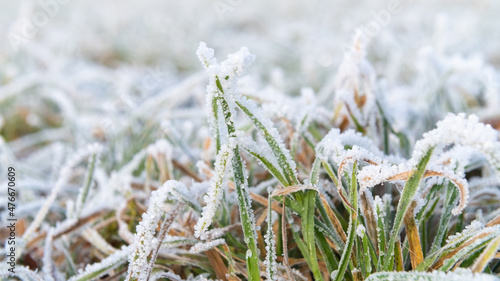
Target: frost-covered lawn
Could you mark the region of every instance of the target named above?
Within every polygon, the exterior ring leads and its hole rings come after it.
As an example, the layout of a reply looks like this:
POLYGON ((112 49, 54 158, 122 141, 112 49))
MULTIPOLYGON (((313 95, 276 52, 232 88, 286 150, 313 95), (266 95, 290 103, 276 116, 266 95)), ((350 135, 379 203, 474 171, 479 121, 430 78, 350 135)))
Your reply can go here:
POLYGON ((481 0, 469 3, 453 1, 272 1, 117 1, 49 1, 2 1, 0 15, 0 172, 0 278, 30 280, 461 280, 497 280, 500 273, 500 110, 499 1, 481 0))

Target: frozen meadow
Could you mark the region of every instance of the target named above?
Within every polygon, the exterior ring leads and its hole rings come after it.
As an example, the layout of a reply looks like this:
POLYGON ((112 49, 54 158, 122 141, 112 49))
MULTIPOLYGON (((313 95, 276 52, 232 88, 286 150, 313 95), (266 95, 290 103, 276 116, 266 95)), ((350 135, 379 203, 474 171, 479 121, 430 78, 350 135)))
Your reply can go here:
POLYGON ((500 275, 500 33, 500 2, 492 0, 471 1, 245 1, 241 0, 187 1, 138 1, 0 0, 0 174, 0 269, 0 279, 13 280, 345 280, 498 280, 500 275))

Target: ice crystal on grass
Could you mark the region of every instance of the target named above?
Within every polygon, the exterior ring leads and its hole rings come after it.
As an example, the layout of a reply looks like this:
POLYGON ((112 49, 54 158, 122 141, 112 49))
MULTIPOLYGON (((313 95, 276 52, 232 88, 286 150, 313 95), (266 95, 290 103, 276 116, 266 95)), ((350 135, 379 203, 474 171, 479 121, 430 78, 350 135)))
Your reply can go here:
POLYGON ((40 225, 42 221, 47 214, 51 206, 55 200, 59 192, 70 179, 72 175, 72 171, 79 163, 83 159, 89 155, 97 153, 98 146, 88 146, 77 151, 77 152, 70 156, 59 172, 59 177, 52 191, 38 212, 35 218, 28 228, 24 233, 22 237, 23 240, 27 241, 40 225))
POLYGON ((195 227, 195 237, 199 237, 205 233, 212 222, 212 220, 219 205, 222 197, 224 180, 228 167, 233 156, 233 152, 235 144, 235 140, 231 138, 229 144, 224 144, 215 162, 215 169, 214 174, 210 182, 210 187, 204 197, 206 204, 203 208, 202 214, 195 227))
POLYGON ((499 279, 491 275, 483 274, 475 274, 467 270, 463 269, 458 269, 457 271, 448 273, 438 271, 430 272, 431 273, 423 272, 384 272, 376 273, 371 275, 365 280, 370 281, 374 281, 378 280, 391 281, 403 280, 414 281, 438 281, 442 280, 459 281, 479 280, 486 281, 495 281, 499 279))
POLYGON ((129 257, 129 263, 128 278, 132 277, 141 280, 147 278, 144 274, 147 269, 148 259, 152 251, 161 241, 158 241, 155 237, 156 230, 158 223, 164 215, 164 210, 165 202, 170 194, 170 190, 176 187, 180 189, 186 189, 183 183, 171 180, 162 185, 158 190, 152 192, 149 204, 148 209, 142 216, 142 220, 136 228, 136 233, 134 237, 133 250, 129 257))
MULTIPOLYGON (((272 208, 271 206, 273 201, 271 196, 269 196, 268 203, 268 209, 266 218, 267 224, 267 231, 265 235, 264 234, 264 238, 266 245, 266 258, 264 264, 266 267, 267 279, 273 281, 277 280, 276 273, 277 275, 276 248, 276 244, 275 240, 276 238, 273 231, 273 223, 272 208)), ((272 190, 269 186, 268 191, 269 195, 272 190)))
POLYGON ((356 229, 356 233, 358 237, 363 238, 363 235, 364 237, 366 231, 365 227, 361 224, 359 224, 356 229))
POLYGON ((86 280, 104 275, 106 272, 108 270, 118 266, 126 261, 127 257, 133 252, 133 246, 126 246, 128 247, 123 247, 118 251, 110 255, 104 259, 100 262, 92 264, 87 265, 84 269, 79 271, 75 276, 71 277, 68 281, 73 281, 86 280))
POLYGON ((190 248, 190 252, 195 254, 207 251, 213 248, 223 244, 225 243, 225 240, 223 238, 219 238, 208 242, 201 242, 196 244, 190 248))

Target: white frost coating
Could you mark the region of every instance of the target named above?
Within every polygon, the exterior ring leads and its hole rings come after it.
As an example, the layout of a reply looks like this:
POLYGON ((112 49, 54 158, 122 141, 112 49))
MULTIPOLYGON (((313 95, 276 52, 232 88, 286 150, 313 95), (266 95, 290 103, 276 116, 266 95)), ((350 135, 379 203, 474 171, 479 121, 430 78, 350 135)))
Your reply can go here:
POLYGON ((67 281, 73 281, 80 280, 83 278, 89 278, 93 273, 100 272, 100 273, 97 277, 105 274, 107 270, 111 269, 126 261, 127 256, 129 256, 132 252, 133 248, 132 244, 126 247, 122 247, 119 251, 117 251, 100 262, 92 264, 86 266, 84 270, 79 270, 77 275, 72 277, 67 281))
POLYGON ((362 32, 357 30, 350 50, 344 54, 344 58, 338 70, 336 77, 335 86, 337 94, 334 100, 334 104, 339 104, 339 102, 343 102, 348 106, 350 111, 362 125, 366 125, 369 121, 368 119, 374 110, 375 100, 374 90, 376 77, 374 69, 365 57, 365 42, 363 42, 362 32), (362 97, 364 100, 362 104, 358 104, 362 97))
POLYGON ((374 200, 374 197, 370 190, 366 189, 367 190, 360 190, 359 194, 360 198, 363 193, 367 193, 365 197, 369 207, 370 205, 370 210, 365 210, 365 205, 363 204, 359 204, 359 205, 361 212, 363 215, 364 217, 365 212, 371 212, 373 215, 376 221, 378 220, 378 216, 376 210, 377 205, 376 204, 374 200))
POLYGON ((55 227, 53 229, 53 236, 58 236, 68 230, 76 224, 78 220, 75 218, 69 218, 71 219, 67 219, 62 222, 57 222, 55 227))
POLYGON ((165 279, 173 281, 183 281, 183 279, 178 275, 172 272, 168 271, 167 272, 163 272, 155 273, 152 274, 150 279, 153 281, 155 281, 159 279, 165 279))
POLYGON ((380 272, 372 274, 366 279, 367 281, 384 280, 404 280, 413 281, 411 280, 420 281, 440 281, 444 280, 455 281, 468 281, 472 280, 491 281, 496 281, 499 279, 493 275, 488 274, 474 273, 469 270, 471 269, 460 268, 449 272, 438 271, 438 270, 431 272, 380 272))
POLYGON ((151 252, 157 245, 158 241, 155 236, 157 226, 164 213, 164 204, 173 188, 182 189, 186 188, 184 184, 176 181, 171 180, 166 182, 159 188, 151 193, 151 196, 147 211, 142 216, 142 220, 136 228, 136 234, 134 235, 133 252, 129 257, 130 266, 129 267, 127 276, 140 279, 144 277, 143 274, 148 268, 148 258, 151 252))
POLYGON ((208 48, 205 42, 200 42, 199 46, 196 52, 196 54, 205 69, 208 69, 211 65, 215 65, 217 62, 216 58, 214 56, 214 50, 210 48, 208 48))
POLYGON ((11 280, 7 278, 16 276, 20 278, 19 279, 23 280, 27 280, 44 281, 42 278, 37 275, 37 272, 31 270, 28 268, 29 267, 16 265, 15 272, 16 273, 11 273, 10 271, 6 270, 0 270, 0 278, 5 278, 1 280, 11 280))
POLYGON ((237 52, 228 55, 228 58, 219 65, 218 65, 214 55, 214 50, 207 47, 206 43, 200 42, 197 54, 203 66, 207 71, 209 75, 209 83, 207 87, 206 103, 207 105, 211 133, 215 136, 218 126, 212 104, 215 98, 223 95, 228 104, 231 115, 231 121, 234 122, 234 117, 236 113, 234 102, 235 98, 239 98, 239 94, 237 88, 238 77, 242 76, 255 58, 255 56, 249 53, 248 49, 244 47, 237 52), (218 82, 224 90, 224 93, 221 92, 217 84, 218 82))
POLYGON ((422 158, 429 149, 434 146, 439 145, 443 146, 453 144, 472 147, 483 153, 495 170, 497 177, 500 177, 500 143, 498 140, 498 132, 490 126, 479 122, 479 118, 475 115, 469 115, 467 118, 464 113, 458 114, 449 113, 445 118, 437 123, 437 128, 424 134, 422 139, 416 143, 410 163, 415 166, 422 158))
POLYGON ((86 240, 95 247, 103 253, 107 255, 109 255, 113 254, 116 250, 113 246, 108 243, 98 232, 98 231, 92 228, 88 228, 83 231, 83 236, 85 240, 86 240))
POLYGON ((358 172, 358 176, 359 182, 361 188, 367 188, 372 187, 383 182, 392 177, 398 174, 404 173, 414 169, 405 162, 399 165, 395 165, 384 163, 377 165, 369 165, 364 167, 358 172))
POLYGON ((167 140, 163 139, 158 139, 155 143, 148 146, 147 151, 148 155, 150 155, 154 157, 159 157, 159 155, 163 155, 169 162, 172 158, 172 151, 173 149, 171 145, 167 140))
POLYGON ((357 237, 363 238, 366 231, 365 227, 361 224, 359 224, 356 229, 356 234, 359 236, 357 237))
POLYGON ((440 169, 440 167, 432 165, 429 168, 430 171, 437 172, 444 176, 448 179, 459 189, 460 195, 460 201, 459 205, 452 210, 452 215, 457 215, 461 213, 466 206, 470 197, 469 192, 469 188, 467 180, 455 174, 451 171, 447 169, 440 169))
POLYGON ((189 252, 194 254, 204 252, 225 243, 225 241, 223 238, 221 238, 207 242, 204 242, 198 243, 191 247, 189 252))
POLYGON ((75 211, 70 216, 81 216, 81 211, 86 200, 85 195, 88 195, 89 190, 94 180, 94 176, 96 168, 102 148, 99 144, 96 143, 88 146, 90 156, 89 157, 88 169, 85 176, 85 179, 90 179, 90 182, 85 181, 83 186, 80 188, 78 196, 76 202, 76 207, 71 209, 75 211), (90 178, 91 174, 90 170, 94 170, 91 178, 90 178))
POLYGON ((222 187, 226 172, 233 156, 233 150, 236 144, 235 138, 229 138, 229 144, 224 144, 216 158, 214 175, 210 181, 210 186, 207 193, 204 197, 204 200, 207 204, 203 209, 201 217, 197 222, 194 228, 195 230, 195 237, 199 237, 207 230, 210 225, 221 200, 223 191, 222 187))
POLYGON ((463 179, 464 173, 464 168, 470 158, 472 153, 471 148, 481 152, 488 159, 498 176, 500 172, 500 142, 497 141, 498 137, 498 133, 491 126, 480 123, 477 116, 471 114, 467 119, 464 114, 455 115, 450 113, 441 121, 437 123, 437 128, 424 134, 423 138, 416 143, 412 157, 408 161, 395 165, 384 163, 380 165, 370 165, 365 167, 358 172, 358 176, 361 188, 365 188, 372 187, 396 176, 397 175, 406 173, 409 175, 427 152, 433 147, 440 146, 436 150, 437 157, 433 157, 429 163, 427 170, 431 172, 430 177, 434 171, 437 176, 444 176, 451 180, 459 189, 461 195, 459 205, 451 211, 455 216, 463 211, 467 203, 469 193, 467 181, 463 179), (454 143, 454 148, 446 152, 442 153, 443 147, 454 143))
POLYGON ((40 225, 43 219, 44 219, 62 187, 67 184, 70 179, 72 171, 82 160, 89 155, 97 152, 98 146, 94 145, 90 145, 86 147, 81 149, 80 149, 71 156, 70 156, 66 162, 61 168, 58 179, 56 183, 49 196, 45 199, 45 203, 43 205, 40 209, 33 221, 23 235, 22 238, 24 241, 28 241, 33 233, 40 225))
POLYGON ((484 229, 484 224, 477 220, 473 220, 470 225, 466 226, 466 227, 462 232, 449 236, 446 241, 447 244, 452 243, 462 238, 463 237, 470 235, 483 229, 484 229))
POLYGON ((53 275, 54 264, 53 262, 52 255, 53 241, 53 237, 54 229, 50 228, 47 233, 47 235, 45 241, 44 250, 44 254, 42 259, 43 265, 42 269, 44 277, 44 279, 49 281, 54 280, 53 275))
MULTIPOLYGON (((266 160, 270 162, 281 174, 283 174, 283 170, 282 170, 281 166, 275 156, 272 152, 269 146, 262 143, 258 143, 254 141, 249 137, 242 136, 238 136, 238 144, 249 151, 249 152, 264 156, 266 160)), ((267 169, 267 167, 260 161, 262 160, 257 159, 257 160, 261 166, 267 169)), ((270 170, 267 171, 271 172, 270 170)))
POLYGON ((371 152, 377 156, 381 157, 385 155, 384 154, 375 144, 372 139, 368 138, 360 133, 352 129, 348 129, 339 136, 342 143, 345 144, 352 145, 350 146, 356 145, 362 147, 371 152))
MULTIPOLYGON (((409 162, 398 165, 391 165, 387 164, 375 165, 370 165, 365 167, 358 172, 358 177, 360 185, 362 189, 368 188, 384 182, 388 180, 406 180, 406 178, 410 176, 414 169, 413 167, 409 167, 409 162), (407 177, 399 178, 396 176, 404 173, 407 177)), ((461 213, 467 204, 469 196, 468 184, 466 180, 450 171, 449 169, 443 169, 442 166, 432 165, 428 165, 426 175, 423 176, 434 176, 445 177, 451 181, 460 191, 460 204, 452 210, 453 215, 457 215, 461 213)), ((418 211, 418 208, 414 210, 418 211)))
POLYGON ((338 158, 337 160, 337 164, 339 167, 339 177, 341 176, 344 169, 345 169, 346 165, 351 164, 355 162, 363 160, 367 160, 375 163, 379 163, 382 162, 382 158, 376 157, 370 152, 365 149, 355 145, 349 150, 345 151, 345 152, 342 156, 342 158, 338 158))
POLYGON ((344 148, 340 141, 340 130, 337 128, 333 128, 328 132, 316 146, 316 155, 321 159, 326 161, 330 157, 335 157, 339 156, 343 152, 344 148))
MULTIPOLYGON (((277 159, 280 166, 283 167, 288 166, 293 172, 295 177, 297 177, 296 170, 296 165, 291 156, 289 151, 286 147, 282 139, 280 134, 270 119, 266 117, 262 111, 253 101, 249 100, 245 97, 241 97, 235 100, 244 107, 253 115, 252 120, 260 123, 264 129, 277 144, 280 151, 284 154, 286 163, 283 163, 282 159, 277 159)), ((277 156, 277 151, 275 151, 273 147, 270 148, 273 149, 273 153, 277 156)), ((263 133, 260 129, 258 130, 263 133)), ((273 158, 271 157, 265 157, 268 158, 273 158)))
POLYGON ((376 208, 378 208, 375 210, 378 210, 383 211, 384 209, 384 204, 381 197, 377 195, 376 195, 374 199, 374 203, 376 208))
MULTIPOLYGON (((277 271, 276 241, 275 240, 276 238, 273 231, 273 212, 269 205, 266 219, 267 223, 267 231, 264 236, 266 253, 266 257, 264 263, 266 267, 266 271, 268 280, 274 281, 278 279, 276 275, 277 271)), ((268 193, 271 194, 272 188, 268 186, 268 193)), ((272 203, 271 196, 268 201, 270 205, 272 203)))
POLYGON ((338 164, 346 158, 351 156, 358 160, 363 159, 367 159, 377 163, 385 162, 396 163, 400 163, 404 161, 397 156, 387 156, 374 144, 372 140, 355 131, 350 129, 342 133, 338 128, 332 128, 316 146, 316 156, 325 161, 328 157, 332 157, 334 161, 338 164), (352 146, 352 150, 347 150, 343 147, 347 145, 352 146))
POLYGON ((211 240, 219 238, 227 233, 227 232, 240 225, 241 224, 233 224, 222 228, 215 228, 205 232, 205 233, 200 236, 200 239, 205 240, 211 240))

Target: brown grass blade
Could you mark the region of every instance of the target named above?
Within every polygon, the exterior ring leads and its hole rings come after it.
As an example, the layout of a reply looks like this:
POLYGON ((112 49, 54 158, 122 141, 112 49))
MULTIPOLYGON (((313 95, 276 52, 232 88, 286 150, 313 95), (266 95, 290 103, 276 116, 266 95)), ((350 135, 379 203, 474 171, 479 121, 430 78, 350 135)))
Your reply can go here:
POLYGON ((417 205, 417 201, 412 201, 410 207, 406 213, 404 219, 405 228, 407 237, 409 243, 409 247, 412 269, 416 269, 419 264, 423 261, 423 252, 421 246, 418 230, 413 213, 415 208, 417 205))

